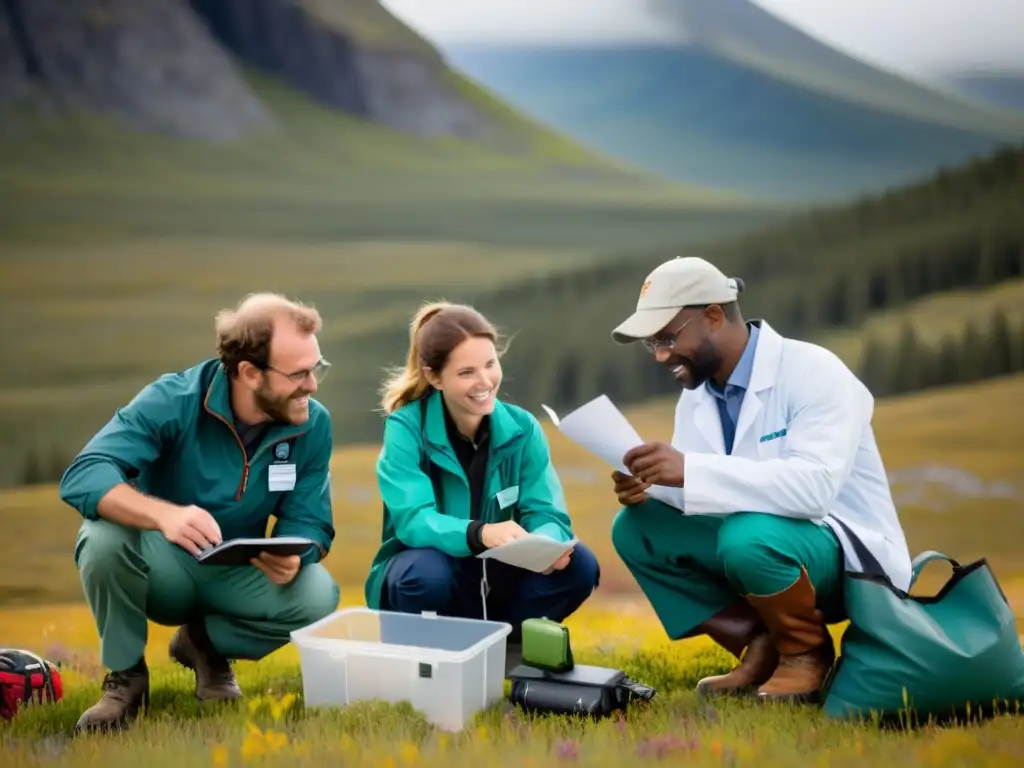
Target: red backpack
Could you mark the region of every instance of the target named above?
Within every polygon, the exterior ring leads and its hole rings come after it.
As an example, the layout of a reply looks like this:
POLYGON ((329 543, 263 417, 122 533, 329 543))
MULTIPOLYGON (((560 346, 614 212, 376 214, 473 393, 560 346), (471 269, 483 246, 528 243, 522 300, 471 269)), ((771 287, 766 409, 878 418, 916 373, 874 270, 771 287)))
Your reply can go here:
POLYGON ((10 721, 17 713, 21 706, 35 702, 41 704, 48 700, 54 703, 63 697, 63 688, 59 670, 55 665, 26 650, 18 649, 0 649, 0 717, 10 721))

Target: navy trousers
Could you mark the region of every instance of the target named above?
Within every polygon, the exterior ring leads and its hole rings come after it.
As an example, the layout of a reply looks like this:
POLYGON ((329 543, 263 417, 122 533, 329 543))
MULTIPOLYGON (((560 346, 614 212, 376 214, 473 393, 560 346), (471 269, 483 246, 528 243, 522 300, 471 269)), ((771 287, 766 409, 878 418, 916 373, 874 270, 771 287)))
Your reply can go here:
MULTIPOLYGON (((492 560, 487 561, 487 620, 508 622, 514 628, 507 641, 514 643, 521 642, 521 622, 529 618, 544 618, 561 622, 578 609, 599 584, 600 570, 596 555, 582 543, 577 543, 565 569, 544 575, 492 560)), ((435 612, 439 615, 475 619, 483 618, 481 587, 483 561, 474 557, 454 558, 434 548, 415 548, 402 551, 394 558, 387 572, 380 609, 405 613, 435 612)))

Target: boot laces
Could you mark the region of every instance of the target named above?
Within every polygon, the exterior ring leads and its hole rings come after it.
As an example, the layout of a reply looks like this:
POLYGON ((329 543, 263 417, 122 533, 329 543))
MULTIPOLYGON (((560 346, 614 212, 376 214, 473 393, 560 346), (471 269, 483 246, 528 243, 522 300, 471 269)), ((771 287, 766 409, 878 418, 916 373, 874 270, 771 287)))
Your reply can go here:
POLYGON ((106 675, 101 685, 101 689, 108 698, 124 701, 130 701, 133 697, 133 690, 135 681, 139 678, 139 674, 126 671, 111 672, 106 675))

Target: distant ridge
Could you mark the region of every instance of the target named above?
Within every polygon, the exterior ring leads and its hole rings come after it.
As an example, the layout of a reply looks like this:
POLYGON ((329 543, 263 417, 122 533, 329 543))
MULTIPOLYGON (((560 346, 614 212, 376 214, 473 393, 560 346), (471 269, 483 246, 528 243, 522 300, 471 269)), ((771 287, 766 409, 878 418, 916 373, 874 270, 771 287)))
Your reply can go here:
POLYGON ((652 10, 677 28, 692 44, 773 75, 783 80, 832 96, 914 118, 1011 140, 1024 137, 1024 115, 970 98, 963 98, 923 82, 912 81, 893 72, 883 70, 828 45, 748 0, 646 0, 652 10))
POLYGON ((746 0, 648 0, 651 7, 676 30, 677 44, 531 45, 453 42, 441 46, 455 67, 532 116, 590 148, 675 181, 779 200, 838 201, 908 183, 943 167, 960 164, 1024 138, 1024 115, 914 82, 876 68, 829 47, 746 0))

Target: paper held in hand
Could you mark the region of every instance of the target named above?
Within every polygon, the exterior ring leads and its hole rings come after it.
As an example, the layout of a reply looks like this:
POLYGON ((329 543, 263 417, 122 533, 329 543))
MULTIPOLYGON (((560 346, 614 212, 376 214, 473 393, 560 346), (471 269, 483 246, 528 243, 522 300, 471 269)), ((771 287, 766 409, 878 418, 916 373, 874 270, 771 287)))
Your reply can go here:
POLYGON ((567 542, 560 542, 548 537, 534 534, 529 535, 500 546, 489 549, 479 555, 479 559, 492 559, 538 573, 542 573, 553 565, 567 552, 571 550, 577 542, 575 538, 567 542))
MULTIPOLYGON (((606 395, 600 395, 560 419, 548 405, 541 405, 557 428, 570 439, 600 458, 612 467, 626 474, 631 474, 621 461, 629 450, 645 442, 628 420, 606 395)), ((665 503, 675 506, 673 490, 664 486, 652 486, 647 491, 648 495, 665 503)))

